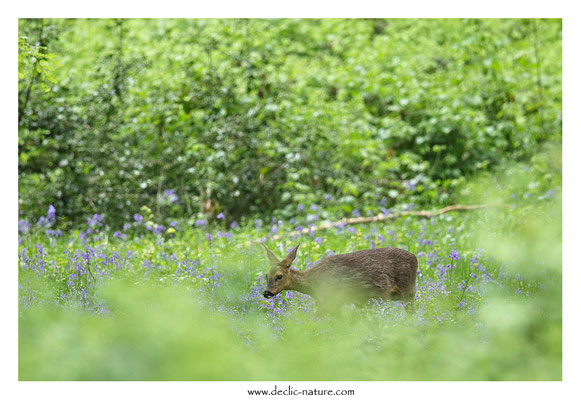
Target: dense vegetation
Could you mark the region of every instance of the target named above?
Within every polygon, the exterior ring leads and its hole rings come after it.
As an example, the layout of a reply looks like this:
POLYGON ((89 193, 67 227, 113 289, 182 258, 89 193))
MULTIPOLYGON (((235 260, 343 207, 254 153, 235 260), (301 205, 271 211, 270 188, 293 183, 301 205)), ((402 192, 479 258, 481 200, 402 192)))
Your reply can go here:
POLYGON ((145 204, 155 211, 159 223, 170 217, 193 217, 201 211, 211 220, 222 211, 228 221, 272 213, 278 218, 294 217, 297 203, 324 203, 334 216, 350 215, 354 209, 400 206, 446 204, 454 200, 457 187, 467 178, 509 159, 527 159, 538 150, 538 143, 561 141, 561 20, 279 20, 21 20, 19 36, 19 205, 23 215, 40 217, 50 203, 60 211, 60 222, 79 222, 98 211, 112 225, 119 226, 145 204))
POLYGON ((511 207, 437 217, 431 220, 404 218, 387 225, 346 226, 305 237, 270 241, 273 233, 295 231, 295 223, 284 221, 260 227, 233 228, 227 231, 192 229, 176 224, 174 233, 146 229, 149 217, 128 221, 125 230, 112 233, 97 216, 81 229, 58 236, 47 234, 51 227, 21 231, 20 265, 19 374, 23 380, 145 380, 557 380, 561 379, 561 215, 559 190, 548 189, 541 181, 542 174, 553 173, 558 188, 559 154, 536 159, 534 168, 511 167, 509 177, 486 181, 466 189, 467 199, 491 195, 511 207), (412 251, 419 257, 417 312, 408 315, 401 303, 372 301, 364 308, 344 306, 340 316, 316 316, 311 297, 288 291, 268 300, 263 297, 264 273, 270 268, 265 253, 252 239, 265 241, 281 255, 298 242, 302 243, 295 266, 303 270, 325 255, 375 247, 394 246, 412 251))
POLYGON ((30 380, 560 380, 562 375, 561 254, 561 20, 33 20, 19 21, 19 379, 30 380), (384 246, 405 248, 419 257, 416 309, 409 313, 401 302, 373 300, 363 306, 345 305, 340 315, 317 315, 311 297, 288 291, 266 300, 261 294, 269 261, 258 243, 263 241, 280 255, 302 242, 293 268, 306 269, 326 255, 384 246), (339 225, 301 235, 304 229, 342 217, 387 213, 403 209, 435 209, 452 203, 497 205, 465 214, 449 213, 430 218, 404 217, 380 224, 339 225))

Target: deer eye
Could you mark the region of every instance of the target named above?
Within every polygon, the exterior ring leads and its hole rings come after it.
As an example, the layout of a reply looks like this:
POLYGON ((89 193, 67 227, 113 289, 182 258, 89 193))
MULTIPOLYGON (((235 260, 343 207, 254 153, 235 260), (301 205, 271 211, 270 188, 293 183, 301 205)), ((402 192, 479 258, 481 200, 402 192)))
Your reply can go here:
POLYGON ((281 280, 283 277, 282 273, 281 275, 280 273, 279 275, 277 275, 275 279, 277 280, 281 280))

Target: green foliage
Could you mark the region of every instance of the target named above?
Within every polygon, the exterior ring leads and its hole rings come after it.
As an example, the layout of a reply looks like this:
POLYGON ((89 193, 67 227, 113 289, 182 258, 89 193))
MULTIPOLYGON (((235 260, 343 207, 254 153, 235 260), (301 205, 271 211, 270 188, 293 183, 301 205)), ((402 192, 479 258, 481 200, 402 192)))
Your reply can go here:
MULTIPOLYGON (((312 313, 310 299, 283 295, 266 301, 260 294, 260 277, 269 267, 261 247, 247 243, 267 233, 260 229, 231 230, 232 238, 214 236, 210 242, 202 231, 189 229, 168 237, 136 234, 126 239, 100 234, 83 242, 76 233, 50 240, 34 232, 20 244, 29 254, 20 258, 19 291, 19 380, 426 380, 561 380, 561 272, 560 197, 558 193, 542 197, 542 188, 529 189, 519 180, 518 186, 508 184, 495 192, 492 179, 471 187, 472 192, 487 190, 490 202, 502 198, 504 189, 516 195, 513 207, 467 214, 442 215, 430 221, 404 217, 388 225, 357 226, 354 233, 345 229, 325 231, 319 238, 303 237, 295 267, 303 269, 332 250, 341 253, 367 248, 383 235, 388 245, 409 249, 419 256, 417 312, 409 315, 396 303, 357 308, 345 306, 340 316, 317 316, 312 313), (95 249, 90 263, 97 280, 66 266, 75 250, 87 251, 87 246, 95 249), (42 265, 45 270, 39 274, 30 265, 42 265), (195 260, 194 271, 187 271, 188 261, 195 260), (32 244, 45 244, 41 253, 32 244), (535 194, 533 200, 523 194, 535 194), (80 290, 88 287, 88 296, 80 290)), ((285 240, 269 244, 284 249, 297 241, 285 240)), ((529 182, 539 177, 532 171, 529 182)))
POLYGON ((193 216, 209 198, 231 220, 266 213, 288 218, 294 215, 297 203, 325 203, 329 211, 338 216, 374 205, 384 197, 387 208, 396 204, 445 204, 451 202, 466 176, 488 170, 506 159, 527 159, 545 142, 561 142, 561 20, 336 20, 138 20, 21 20, 19 36, 19 99, 21 108, 19 138, 19 206, 26 215, 39 215, 52 203, 70 221, 104 211, 112 224, 127 218, 146 204, 159 218, 193 216), (174 204, 163 203, 163 191, 172 188, 180 199, 174 204), (48 61, 54 60, 59 67, 49 72, 48 61))

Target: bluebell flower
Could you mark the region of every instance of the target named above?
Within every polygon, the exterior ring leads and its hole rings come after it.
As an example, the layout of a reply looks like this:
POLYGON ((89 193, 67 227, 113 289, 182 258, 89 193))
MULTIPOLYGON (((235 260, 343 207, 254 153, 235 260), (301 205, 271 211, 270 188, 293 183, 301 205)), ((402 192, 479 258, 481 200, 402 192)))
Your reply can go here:
POLYGON ((195 226, 203 226, 207 225, 207 221, 204 219, 200 219, 195 221, 195 226))
POLYGON ((460 254, 457 249, 452 249, 451 254, 450 252, 449 258, 455 260, 459 260, 460 258, 460 254))
POLYGON ((222 212, 220 213, 215 217, 218 219, 224 219, 225 217, 223 213, 222 212))
POLYGON ((302 204, 298 204, 297 206, 297 210, 300 211, 304 209, 306 207, 302 204))
POLYGON ((43 256, 44 246, 37 244, 35 244, 35 247, 39 253, 41 257, 43 256))
POLYGON ((20 232, 24 234, 28 233, 29 229, 29 222, 25 220, 19 220, 18 224, 18 228, 20 232))
POLYGON ((235 229, 239 227, 239 224, 235 221, 231 223, 230 226, 231 229, 235 229))
POLYGON ((41 227, 46 227, 50 225, 50 223, 46 217, 42 216, 38 219, 37 225, 41 227))
POLYGON ((385 239, 380 233, 379 235, 378 233, 377 238, 380 242, 380 246, 382 246, 384 243, 385 239))
POLYGON ((173 203, 177 202, 178 198, 174 190, 170 189, 168 189, 164 191, 164 196, 169 202, 173 203))
POLYGON ((134 214, 134 220, 139 223, 139 222, 143 221, 143 217, 139 214, 135 213, 137 214, 134 214))
POLYGON ((54 206, 53 205, 49 205, 47 216, 49 221, 53 223, 55 222, 56 211, 54 206))
POLYGON ((352 211, 352 215, 355 217, 360 217, 361 215, 359 211, 355 209, 355 210, 352 211))
POLYGON ((60 230, 53 230, 49 229, 45 231, 48 236, 54 236, 58 237, 62 236, 62 231, 60 230))

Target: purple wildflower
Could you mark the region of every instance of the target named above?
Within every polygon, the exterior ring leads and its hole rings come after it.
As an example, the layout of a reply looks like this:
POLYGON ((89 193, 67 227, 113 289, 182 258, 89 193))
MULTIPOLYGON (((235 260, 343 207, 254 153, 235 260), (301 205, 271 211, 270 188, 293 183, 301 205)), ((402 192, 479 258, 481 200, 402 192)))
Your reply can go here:
POLYGON ((58 237, 62 236, 62 231, 60 230, 53 230, 49 229, 45 231, 48 236, 54 236, 58 237))
POLYGON ((36 224, 41 227, 46 227, 50 225, 50 224, 47 218, 43 216, 41 216, 36 224))
POLYGON ((460 258, 460 254, 457 249, 452 249, 451 254, 450 252, 449 258, 453 260, 459 260, 460 258))
POLYGON ((35 247, 39 253, 42 258, 43 255, 44 247, 42 245, 36 244, 35 243, 35 247))
POLYGON ((203 226, 207 225, 207 221, 204 219, 200 219, 195 221, 195 226, 203 226))
POLYGON ((385 239, 380 233, 379 235, 378 233, 377 238, 380 242, 380 246, 382 246, 384 243, 385 239))
POLYGON ((356 217, 360 217, 361 215, 359 211, 357 210, 353 210, 352 213, 353 216, 356 217))
POLYGON ((218 219, 225 219, 225 217, 223 213, 222 212, 220 213, 215 217, 218 219))
POLYGON ((177 202, 178 198, 174 190, 170 189, 168 189, 164 191, 164 196, 170 203, 174 203, 177 202))
POLYGON ((239 224, 235 221, 230 224, 230 228, 233 229, 239 228, 239 224))
POLYGON ((143 217, 139 214, 135 213, 137 214, 134 214, 134 220, 139 223, 143 221, 143 217))
POLYGON ((87 220, 88 225, 92 228, 96 226, 101 226, 104 219, 102 215, 95 213, 92 217, 88 217, 87 220))
POLYGON ((18 225, 18 229, 21 233, 25 234, 28 233, 29 229, 29 222, 25 220, 19 220, 18 225))
POLYGON ((53 205, 49 205, 47 216, 48 220, 52 223, 56 222, 55 221, 56 211, 54 206, 53 205))

